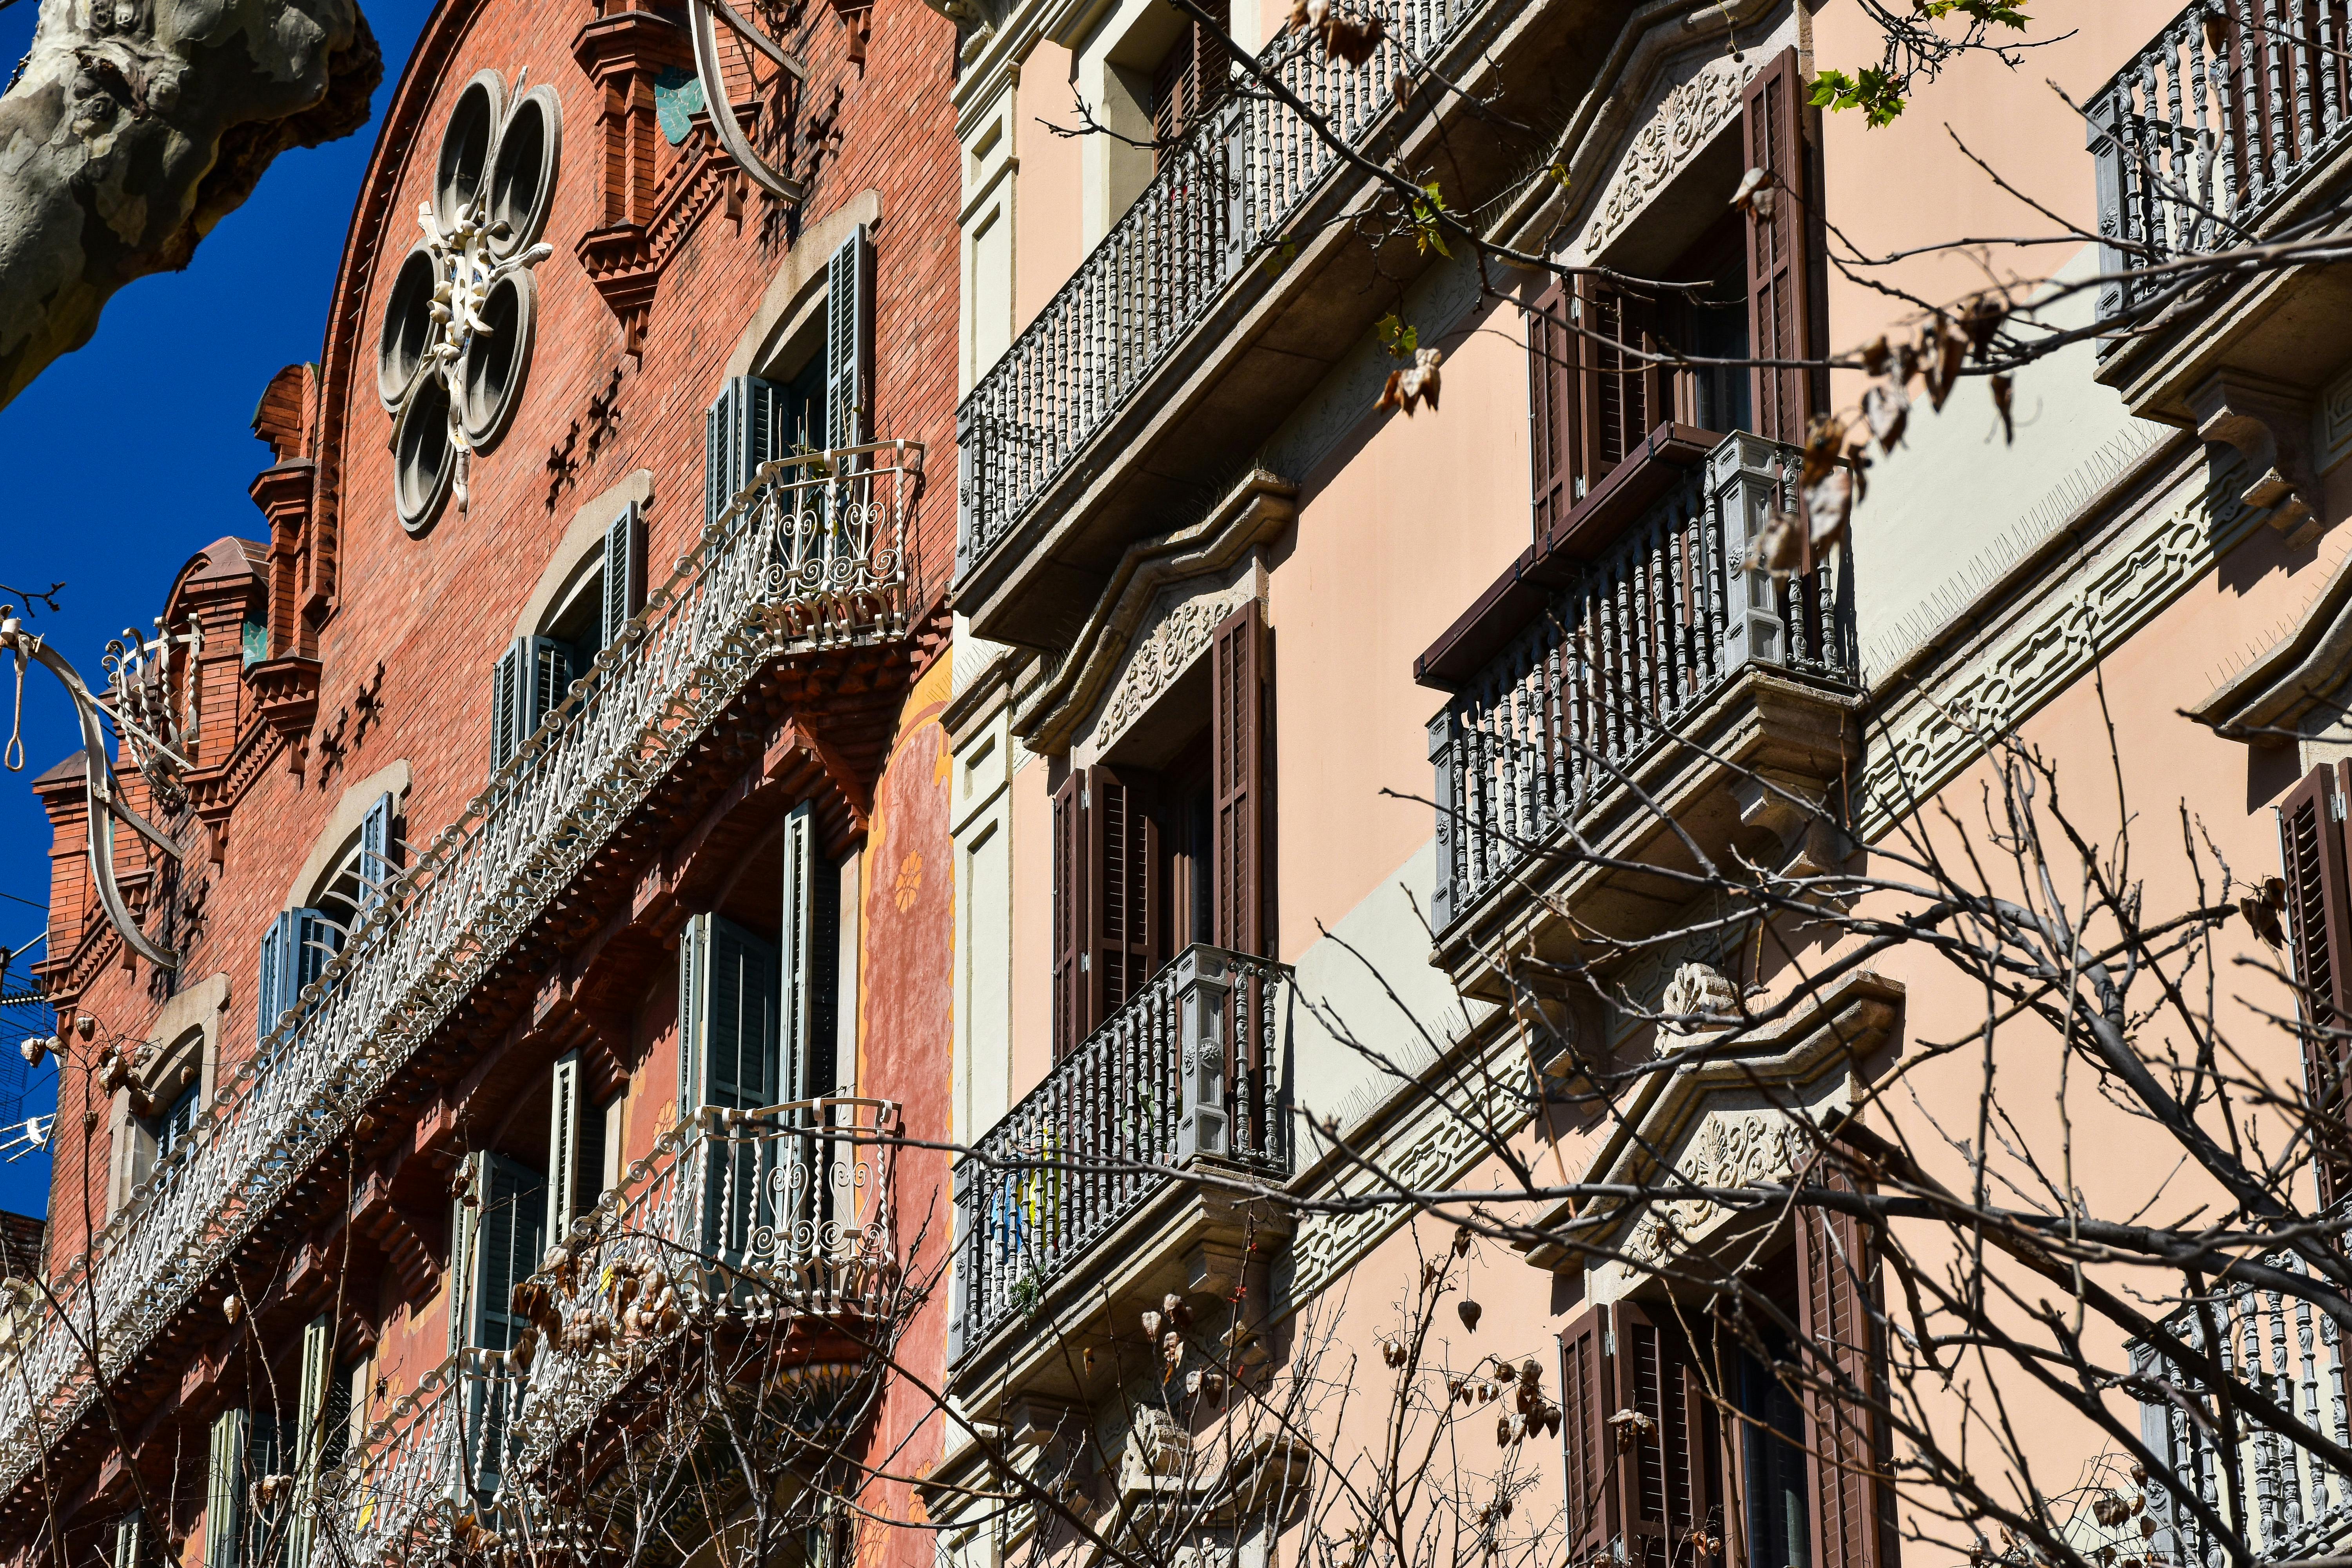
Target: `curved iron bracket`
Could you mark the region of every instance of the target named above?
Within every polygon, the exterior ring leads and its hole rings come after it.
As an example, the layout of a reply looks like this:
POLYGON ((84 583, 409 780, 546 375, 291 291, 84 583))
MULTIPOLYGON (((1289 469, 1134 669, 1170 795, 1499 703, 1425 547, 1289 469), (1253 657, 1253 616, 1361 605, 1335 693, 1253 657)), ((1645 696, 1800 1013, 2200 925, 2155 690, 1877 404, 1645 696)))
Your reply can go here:
MULTIPOLYGON (((83 739, 89 863, 101 906, 110 922, 134 951, 161 968, 176 970, 180 956, 146 937, 128 910, 114 875, 115 826, 118 820, 174 860, 184 859, 181 847, 122 799, 99 720, 105 710, 68 661, 11 617, 0 620, 0 648, 15 652, 19 687, 27 660, 47 669, 63 685, 77 711, 83 739)), ((119 724, 130 722, 114 714, 119 724)))
POLYGON ((777 45, 723 0, 688 0, 689 31, 696 67, 713 128, 723 149, 761 188, 782 200, 797 204, 804 198, 804 184, 775 171, 751 147, 732 112, 718 56, 716 20, 723 18, 739 37, 799 80, 806 80, 806 64, 777 45))

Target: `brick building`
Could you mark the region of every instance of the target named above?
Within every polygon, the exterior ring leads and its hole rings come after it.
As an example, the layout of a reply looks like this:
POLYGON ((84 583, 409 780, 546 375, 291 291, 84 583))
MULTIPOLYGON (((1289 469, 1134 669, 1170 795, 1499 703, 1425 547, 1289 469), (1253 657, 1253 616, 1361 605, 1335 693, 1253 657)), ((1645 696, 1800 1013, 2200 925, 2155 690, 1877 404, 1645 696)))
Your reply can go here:
MULTIPOLYGON (((943 1335, 919 1286, 942 1247, 937 1159, 877 1139, 944 1132, 949 909, 943 601, 953 553, 952 470, 957 163, 949 102, 954 29, 914 0, 756 5, 748 19, 653 0, 453 0, 435 11, 392 99, 351 224, 320 356, 270 381, 253 422, 274 458, 253 482, 257 527, 197 550, 161 605, 163 637, 113 679, 170 747, 120 757, 125 798, 179 847, 176 860, 121 835, 111 871, 158 963, 104 918, 80 756, 37 782, 56 834, 47 986, 59 1009, 62 1082, 46 1268, 62 1309, 18 1331, 0 1426, 0 1552, 13 1560, 203 1565, 387 1561, 543 1532, 629 1511, 631 1467, 692 1449, 697 1416, 648 1439, 648 1390, 665 1356, 803 1397, 807 1430, 756 1423, 751 1479, 667 1504, 635 1554, 672 1560, 756 1502, 781 1508, 803 1437, 899 1451, 929 1406, 879 1374, 879 1345, 903 1333, 909 1369, 936 1368, 943 1335), (653 1285, 674 1242, 708 1243, 683 1289, 653 1285)), ((828 1560, 855 1549, 840 1520, 793 1516, 782 1560, 828 1560)))

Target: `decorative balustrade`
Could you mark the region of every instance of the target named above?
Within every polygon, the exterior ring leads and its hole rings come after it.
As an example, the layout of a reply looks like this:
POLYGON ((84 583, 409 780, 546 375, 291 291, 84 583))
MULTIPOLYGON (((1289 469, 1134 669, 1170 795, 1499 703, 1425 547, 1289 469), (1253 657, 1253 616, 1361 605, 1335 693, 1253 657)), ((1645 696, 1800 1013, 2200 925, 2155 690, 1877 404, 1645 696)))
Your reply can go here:
POLYGON ((579 1518, 578 1500, 551 1509, 542 1497, 549 1461, 659 1349, 688 1330, 730 1319, 775 1324, 810 1317, 877 1325, 893 1310, 899 1273, 891 1173, 899 1111, 892 1101, 838 1097, 741 1111, 709 1106, 662 1136, 590 1213, 574 1221, 561 1262, 533 1277, 564 1327, 538 1343, 524 1370, 514 1355, 469 1349, 446 1361, 371 1428, 351 1457, 320 1479, 313 1529, 338 1546, 336 1560, 362 1565, 404 1560, 441 1562, 462 1517, 479 1529, 541 1542, 579 1518))
MULTIPOLYGON (((1164 152, 1155 178, 962 403, 957 426, 961 464, 958 574, 968 574, 996 548, 1043 491, 1204 317, 1227 284, 1280 246, 1314 191, 1339 163, 1339 155, 1294 110, 1260 94, 1205 116, 1175 149, 1164 152)), ((1392 81, 1436 55, 1476 6, 1472 0, 1351 0, 1350 10, 1381 18, 1386 37, 1360 68, 1298 47, 1294 35, 1276 39, 1260 61, 1353 148, 1364 148, 1397 110, 1392 81)))
POLYGON ((1798 450, 1746 435, 1733 435, 1630 526, 1472 677, 1430 724, 1430 752, 1435 770, 1439 879, 1433 903, 1441 931, 1516 872, 1748 662, 1772 665, 1843 686, 1857 681, 1850 574, 1843 554, 1783 584, 1744 567, 1749 544, 1774 510, 1793 508, 1798 450))
POLYGON ((1283 964, 1196 943, 1166 966, 1114 1016, 1071 1052, 957 1163, 959 1335, 961 1349, 975 1348, 1015 1315, 1036 1308, 1047 1287, 1169 1183, 1171 1169, 1200 1158, 1226 1161, 1279 1178, 1290 1170, 1289 1110, 1277 1059, 1277 998, 1292 973, 1283 964))
MULTIPOLYGON (((2266 1559, 2293 1559, 2332 1552, 2352 1529, 2352 1481, 2280 1434, 2239 1423, 2226 1450, 2211 1392, 2142 1343, 2130 1351, 2134 1371, 2143 1381, 2163 1380, 2202 1410, 2203 1420, 2191 1417, 2179 1400, 2141 1398, 2142 1439, 2170 1472, 2171 1489, 2151 1477, 2147 1511, 2156 1523, 2149 1561, 2190 1565, 2222 1562, 2221 1548, 2172 1489, 2195 1497, 2233 1525, 2243 1515, 2246 1542, 2266 1559)), ((2280 1290, 2223 1285, 2210 1301, 2210 1342, 2203 1316, 2193 1307, 2173 1314, 2165 1326, 2179 1340, 2210 1353, 2231 1377, 2294 1415, 2312 1431, 2352 1447, 2352 1419, 2348 1419, 2342 1323, 2308 1301, 2280 1290)), ((2290 1250, 2263 1259, 2272 1268, 2308 1277, 2309 1266, 2290 1250)))
POLYGON ((134 1360, 433 1031, 772 658, 845 643, 889 640, 907 632, 906 543, 924 449, 896 441, 767 463, 648 598, 645 609, 467 808, 392 880, 321 974, 220 1089, 180 1148, 159 1166, 62 1279, 58 1296, 74 1328, 47 1313, 26 1338, 16 1374, 0 1383, 0 1492, 16 1487, 37 1463, 37 1445, 77 1419, 95 1387, 81 1336, 94 1321, 100 1354, 110 1375, 134 1360))
MULTIPOLYGON (((2352 11, 2346 0, 2193 0, 2089 100, 2089 144, 2097 163, 2099 227, 2108 242, 2102 270, 2115 271, 2241 245, 2303 179, 2343 146, 2352 127, 2352 11)), ((2112 317, 2164 285, 2164 280, 2116 279, 2101 289, 2100 314, 2112 317)))

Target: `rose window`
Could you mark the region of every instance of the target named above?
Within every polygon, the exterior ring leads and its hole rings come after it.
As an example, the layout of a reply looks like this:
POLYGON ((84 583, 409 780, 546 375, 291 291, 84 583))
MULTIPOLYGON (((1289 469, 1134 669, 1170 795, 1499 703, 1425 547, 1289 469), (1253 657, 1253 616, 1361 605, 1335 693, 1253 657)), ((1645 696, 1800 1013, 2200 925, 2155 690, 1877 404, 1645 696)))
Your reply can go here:
POLYGON ((443 136, 431 201, 419 204, 418 221, 425 237, 401 261, 387 298, 379 344, 379 394, 394 419, 394 492, 401 522, 414 534, 430 527, 448 496, 467 509, 471 457, 493 446, 510 421, 530 361, 535 316, 534 267, 553 253, 540 238, 552 197, 560 141, 560 108, 552 88, 543 85, 520 91, 510 103, 499 73, 484 69, 460 93, 443 136))

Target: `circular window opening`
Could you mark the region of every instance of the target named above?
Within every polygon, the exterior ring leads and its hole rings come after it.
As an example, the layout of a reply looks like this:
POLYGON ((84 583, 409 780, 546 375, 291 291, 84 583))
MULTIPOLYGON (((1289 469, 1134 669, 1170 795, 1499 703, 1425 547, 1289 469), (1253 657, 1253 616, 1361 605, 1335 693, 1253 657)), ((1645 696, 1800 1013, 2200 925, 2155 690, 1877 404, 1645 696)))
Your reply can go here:
POLYGON ((552 176, 559 135, 553 91, 544 86, 531 89, 514 106, 500 134, 491 177, 488 216, 494 226, 490 247, 502 256, 530 244, 542 228, 553 183, 552 176))
POLYGON ((415 532, 429 524, 446 492, 454 467, 454 453, 448 438, 448 395, 438 377, 427 379, 419 386, 401 416, 395 437, 395 489, 402 521, 415 532))
POLYGON ((396 410, 421 367, 434 325, 430 310, 436 281, 431 256, 421 245, 410 252, 398 271, 388 299, 380 342, 379 394, 388 410, 396 410))
POLYGON ((436 183, 436 215, 445 234, 454 228, 461 213, 482 195, 499 111, 499 88, 494 73, 481 73, 463 91, 452 113, 442 144, 436 183))
POLYGON ((467 350, 461 367, 462 411, 466 437, 477 447, 486 446, 501 433, 512 411, 515 392, 526 366, 532 325, 530 281, 527 274, 509 274, 493 285, 480 310, 485 330, 477 333, 467 350))

